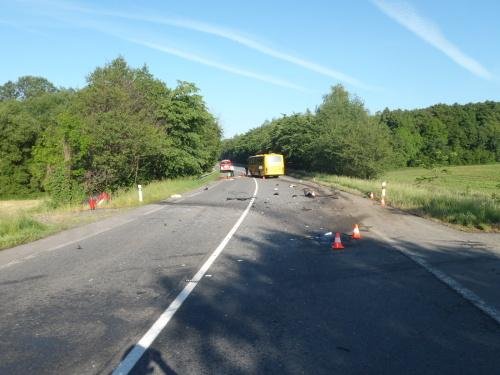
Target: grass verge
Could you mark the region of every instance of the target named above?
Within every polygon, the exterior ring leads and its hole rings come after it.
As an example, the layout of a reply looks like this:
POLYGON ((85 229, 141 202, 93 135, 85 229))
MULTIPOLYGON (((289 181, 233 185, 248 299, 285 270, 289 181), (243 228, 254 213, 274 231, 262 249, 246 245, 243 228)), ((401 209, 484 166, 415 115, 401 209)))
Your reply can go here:
POLYGON ((430 170, 419 168, 409 168, 388 172, 381 178, 376 180, 366 180, 341 176, 321 174, 301 174, 301 177, 311 179, 329 186, 345 191, 366 196, 373 192, 376 198, 380 199, 381 184, 383 180, 387 181, 387 189, 386 204, 425 217, 438 219, 444 222, 457 225, 464 229, 476 229, 484 231, 500 231, 500 163, 491 165, 446 167, 439 169, 430 170))
POLYGON ((212 173, 199 178, 193 177, 153 182, 143 187, 143 202, 139 202, 137 189, 123 189, 113 193, 111 201, 94 211, 90 211, 87 204, 62 206, 57 208, 50 208, 45 199, 35 200, 18 200, 0 201, 0 208, 2 208, 0 215, 0 250, 36 240, 65 229, 103 219, 126 209, 159 201, 168 198, 173 194, 180 194, 203 186, 219 177, 219 173, 212 173))

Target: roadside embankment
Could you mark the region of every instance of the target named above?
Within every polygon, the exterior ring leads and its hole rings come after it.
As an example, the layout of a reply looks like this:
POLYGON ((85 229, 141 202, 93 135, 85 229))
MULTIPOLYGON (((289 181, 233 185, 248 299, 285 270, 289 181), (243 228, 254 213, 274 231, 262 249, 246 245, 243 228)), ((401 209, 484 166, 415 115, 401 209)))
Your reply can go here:
POLYGON ((382 181, 386 181, 387 185, 385 201, 387 205, 424 217, 437 219, 443 222, 459 226, 462 230, 500 231, 500 164, 491 165, 446 167, 437 169, 409 168, 388 172, 379 179, 369 180, 333 175, 295 172, 294 175, 345 191, 367 197, 372 193, 375 200, 380 200, 382 181))
POLYGON ((113 194, 110 201, 97 206, 97 210, 90 210, 87 202, 77 205, 71 205, 54 208, 50 206, 47 198, 35 200, 12 200, 0 201, 0 249, 7 248, 37 240, 60 231, 106 218, 126 209, 163 200, 174 194, 179 194, 196 189, 218 178, 219 174, 214 172, 199 178, 194 177, 160 181, 151 183, 142 187, 143 201, 139 202, 137 188, 132 188, 119 190, 113 194))

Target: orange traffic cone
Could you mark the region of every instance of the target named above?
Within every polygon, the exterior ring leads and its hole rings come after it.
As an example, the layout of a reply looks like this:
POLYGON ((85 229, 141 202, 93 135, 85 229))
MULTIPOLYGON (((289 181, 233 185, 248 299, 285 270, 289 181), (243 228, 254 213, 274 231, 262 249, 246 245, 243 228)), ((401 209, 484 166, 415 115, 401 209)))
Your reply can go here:
POLYGON ((352 238, 355 239, 360 239, 363 237, 361 237, 359 229, 358 224, 354 224, 354 230, 353 228, 352 238))
POLYGON ((334 241, 331 246, 333 250, 341 249, 345 248, 344 247, 341 241, 340 234, 341 233, 337 232, 336 233, 334 241))

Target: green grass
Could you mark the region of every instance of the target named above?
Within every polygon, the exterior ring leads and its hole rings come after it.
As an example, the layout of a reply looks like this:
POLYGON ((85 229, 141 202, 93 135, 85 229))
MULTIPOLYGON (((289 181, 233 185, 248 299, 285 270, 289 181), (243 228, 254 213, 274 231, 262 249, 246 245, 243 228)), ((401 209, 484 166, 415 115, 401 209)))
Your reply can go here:
POLYGON ((0 249, 7 248, 36 240, 59 231, 108 217, 124 209, 156 202, 168 198, 173 194, 180 194, 200 187, 218 178, 219 173, 212 173, 201 178, 184 178, 154 182, 143 186, 143 203, 139 202, 137 189, 123 189, 112 194, 112 200, 95 211, 89 211, 88 204, 76 205, 69 205, 55 208, 51 208, 46 199, 32 200, 16 200, 0 201, 0 249))
POLYGON ((6 247, 12 246, 14 244, 24 243, 38 239, 50 233, 51 229, 50 227, 35 220, 23 214, 16 216, 4 216, 0 217, 0 249, 6 247))
MULTIPOLYGON (((146 204, 159 201, 167 198, 174 194, 181 194, 199 187, 208 182, 218 178, 218 173, 213 173, 203 178, 184 178, 154 182, 147 185, 143 186, 143 204, 146 204)), ((118 191, 114 194, 109 207, 115 208, 130 207, 140 205, 138 201, 138 192, 137 188, 118 191)))
POLYGON ((340 176, 320 174, 314 175, 315 180, 346 191, 366 195, 372 192, 380 199, 381 181, 387 181, 387 189, 386 204, 427 217, 435 218, 445 222, 469 228, 474 228, 487 231, 500 231, 500 164, 486 165, 444 167, 431 170, 420 168, 408 168, 388 172, 378 180, 365 180, 340 176))

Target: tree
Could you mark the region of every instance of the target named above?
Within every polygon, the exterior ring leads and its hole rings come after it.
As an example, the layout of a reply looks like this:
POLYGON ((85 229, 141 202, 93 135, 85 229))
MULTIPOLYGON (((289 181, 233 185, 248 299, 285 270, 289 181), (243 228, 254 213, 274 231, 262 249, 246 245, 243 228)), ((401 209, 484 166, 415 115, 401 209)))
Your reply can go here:
POLYGON ((28 76, 24 76, 19 78, 16 82, 9 81, 0 87, 0 101, 11 100, 25 100, 49 93, 54 93, 58 91, 54 85, 46 79, 42 77, 28 76))
POLYGON ((316 111, 318 132, 312 147, 314 156, 312 166, 317 170, 365 178, 372 178, 386 168, 392 151, 389 141, 389 133, 387 128, 372 120, 360 99, 356 97, 352 97, 340 84, 331 89, 330 93, 324 96, 323 102, 316 111))

